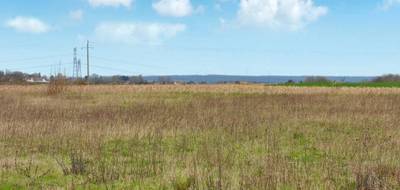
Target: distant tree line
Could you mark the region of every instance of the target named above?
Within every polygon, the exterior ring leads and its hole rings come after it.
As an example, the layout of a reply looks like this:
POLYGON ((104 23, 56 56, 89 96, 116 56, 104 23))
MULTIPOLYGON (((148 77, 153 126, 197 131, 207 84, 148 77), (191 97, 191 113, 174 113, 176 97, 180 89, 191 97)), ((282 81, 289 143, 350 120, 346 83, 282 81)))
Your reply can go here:
MULTIPOLYGON (((384 75, 376 77, 369 81, 365 81, 365 82, 372 83, 389 83, 389 82, 393 83, 400 82, 400 75, 392 74, 386 74, 388 75, 384 75)), ((333 83, 342 82, 343 84, 343 81, 334 81, 329 79, 329 78, 322 76, 308 76, 302 81, 299 82, 302 83, 333 83)), ((295 84, 296 82, 292 80, 290 80, 286 82, 288 83, 286 84, 295 84)))
POLYGON ((148 84, 149 82, 144 79, 143 76, 139 75, 140 76, 125 76, 121 75, 107 76, 102 76, 95 74, 93 74, 90 78, 90 82, 93 84, 148 84))
MULTIPOLYGON (((206 80, 203 82, 185 81, 175 81, 171 78, 167 76, 161 76, 151 81, 146 80, 142 75, 134 76, 119 75, 107 76, 103 76, 96 74, 92 74, 89 79, 91 84, 135 84, 139 85, 152 84, 207 84, 206 80)), ((41 73, 34 73, 30 74, 17 71, 0 71, 0 84, 24 84, 33 83, 30 81, 52 81, 54 78, 54 76, 49 76, 41 75, 41 73)), ((287 81, 287 84, 308 83, 310 84, 315 83, 326 84, 331 83, 333 84, 342 82, 344 81, 333 81, 326 77, 322 76, 308 76, 303 81, 297 82, 291 80, 287 81)), ((400 75, 391 74, 387 74, 375 78, 369 81, 364 81, 370 83, 393 83, 400 82, 400 75)), ((65 77, 67 83, 73 84, 84 84, 86 79, 84 78, 80 79, 76 79, 65 77)), ((227 84, 231 83, 238 84, 247 84, 247 81, 237 81, 231 82, 225 81, 221 81, 216 84, 227 84)))
POLYGON ((309 83, 323 83, 332 82, 332 81, 325 77, 321 76, 309 76, 311 77, 306 77, 304 81, 304 82, 309 83))
MULTIPOLYGON (((76 79, 68 77, 63 76, 61 73, 54 76, 49 76, 41 75, 41 73, 34 73, 30 74, 17 71, 11 71, 5 70, 7 71, 0 71, 0 84, 26 84, 35 83, 35 81, 48 81, 48 82, 52 81, 56 78, 61 76, 65 78, 66 82, 72 84, 82 84, 86 83, 86 78, 76 79)), ((92 74, 89 79, 91 84, 139 84, 137 85, 146 84, 172 84, 177 83, 177 81, 173 81, 170 77, 166 76, 159 76, 158 80, 152 81, 146 81, 142 75, 134 76, 117 75, 109 76, 103 76, 96 74, 92 74)))
POLYGON ((377 77, 371 81, 374 82, 400 82, 400 75, 388 74, 387 75, 379 76, 381 77, 377 77))
POLYGON ((29 74, 18 71, 0 71, 0 83, 22 84, 25 83, 29 79, 37 79, 48 78, 45 76, 43 76, 39 73, 37 73, 29 74))

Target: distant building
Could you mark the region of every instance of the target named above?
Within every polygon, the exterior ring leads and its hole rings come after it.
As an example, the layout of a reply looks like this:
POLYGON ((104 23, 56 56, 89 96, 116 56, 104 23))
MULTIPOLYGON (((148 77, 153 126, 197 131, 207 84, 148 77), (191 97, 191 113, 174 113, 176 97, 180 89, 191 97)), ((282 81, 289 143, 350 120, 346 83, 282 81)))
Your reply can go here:
POLYGON ((44 78, 32 77, 27 79, 26 78, 26 82, 31 83, 39 83, 37 84, 44 83, 49 83, 49 81, 44 78))
POLYGON ((182 81, 174 81, 173 84, 176 85, 184 85, 186 83, 182 81))

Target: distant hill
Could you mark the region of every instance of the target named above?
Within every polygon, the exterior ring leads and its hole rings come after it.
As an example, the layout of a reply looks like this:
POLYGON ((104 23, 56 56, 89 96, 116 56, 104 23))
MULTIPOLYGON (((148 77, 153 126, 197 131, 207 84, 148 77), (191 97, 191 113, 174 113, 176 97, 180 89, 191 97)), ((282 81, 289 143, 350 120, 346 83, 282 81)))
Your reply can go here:
MULTIPOLYGON (((214 84, 214 83, 229 82, 234 82, 239 81, 243 82, 260 83, 268 83, 273 84, 284 83, 290 80, 297 82, 303 81, 308 76, 249 76, 227 75, 171 75, 167 76, 145 76, 143 78, 148 81, 159 81, 159 78, 161 77, 170 79, 172 81, 193 82, 198 83, 204 82, 214 84)), ((353 83, 360 82, 369 81, 376 77, 360 76, 361 77, 355 76, 333 76, 331 77, 327 76, 329 80, 341 82, 355 82, 353 83)))

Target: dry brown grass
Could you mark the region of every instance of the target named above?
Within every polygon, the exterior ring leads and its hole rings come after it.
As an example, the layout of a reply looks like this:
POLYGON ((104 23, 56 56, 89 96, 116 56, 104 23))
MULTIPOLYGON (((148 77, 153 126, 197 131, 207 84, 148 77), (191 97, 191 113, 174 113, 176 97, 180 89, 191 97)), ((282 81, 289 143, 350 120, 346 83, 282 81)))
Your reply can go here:
POLYGON ((47 90, 47 94, 50 95, 57 95, 62 93, 66 90, 67 86, 67 81, 65 77, 63 76, 57 76, 49 82, 47 90))
POLYGON ((72 86, 62 94, 47 96, 47 86, 0 86, 0 189, 14 188, 31 189, 79 188, 106 189, 391 189, 400 189, 400 128, 400 89, 309 88, 273 87, 258 85, 237 85, 155 86, 72 86))

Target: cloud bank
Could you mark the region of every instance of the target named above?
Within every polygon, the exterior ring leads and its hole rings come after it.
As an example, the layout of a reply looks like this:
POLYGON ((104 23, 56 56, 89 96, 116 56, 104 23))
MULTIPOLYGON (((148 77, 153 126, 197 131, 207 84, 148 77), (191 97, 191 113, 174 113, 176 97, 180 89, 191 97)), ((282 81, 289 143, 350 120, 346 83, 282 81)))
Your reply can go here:
POLYGON ((115 7, 119 7, 121 6, 126 7, 128 8, 132 6, 133 2, 133 0, 88 0, 90 5, 93 7, 108 6, 115 7))
POLYGON ((152 4, 154 10, 159 14, 163 16, 182 17, 190 15, 193 13, 193 7, 190 1, 191 0, 159 0, 159 1, 152 4))
POLYGON ((313 0, 240 0, 240 8, 238 12, 238 19, 242 25, 250 25, 268 27, 275 28, 284 27, 288 27, 292 29, 296 29, 300 28, 309 23, 317 20, 328 12, 328 8, 324 6, 318 6, 314 4, 313 0))
POLYGON ((175 37, 179 33, 186 31, 186 25, 180 24, 173 24, 151 23, 122 22, 106 22, 98 25, 95 30, 95 34, 97 38, 103 41, 124 43, 133 44, 143 43, 146 44, 159 44, 168 39, 175 37))
POLYGON ((32 33, 36 33, 36 34, 40 33, 44 33, 48 32, 50 28, 47 24, 40 20, 36 18, 32 17, 23 17, 20 16, 16 17, 7 21, 6 22, 6 26, 20 32, 32 33))

